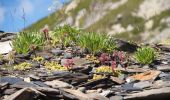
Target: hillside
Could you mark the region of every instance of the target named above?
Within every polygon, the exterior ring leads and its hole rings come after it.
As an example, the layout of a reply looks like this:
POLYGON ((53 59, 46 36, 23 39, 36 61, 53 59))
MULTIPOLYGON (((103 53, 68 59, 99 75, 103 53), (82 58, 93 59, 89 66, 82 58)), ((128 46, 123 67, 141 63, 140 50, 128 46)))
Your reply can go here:
POLYGON ((170 37, 170 0, 72 0, 69 4, 65 5, 62 9, 54 13, 47 17, 40 20, 27 28, 26 30, 38 30, 42 28, 46 25, 47 25, 51 28, 49 29, 53 29, 58 25, 69 24, 83 29, 86 31, 90 31, 104 33, 108 33, 114 35, 117 37, 122 38, 128 40, 138 41, 151 42, 155 42, 160 40, 161 39, 166 39, 170 37))

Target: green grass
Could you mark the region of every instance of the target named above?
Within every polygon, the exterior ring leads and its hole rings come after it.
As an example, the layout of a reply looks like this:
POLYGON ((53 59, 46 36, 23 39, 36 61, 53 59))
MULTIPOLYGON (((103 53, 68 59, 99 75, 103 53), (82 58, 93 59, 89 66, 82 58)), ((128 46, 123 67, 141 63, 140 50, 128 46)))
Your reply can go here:
POLYGON ((166 28, 168 26, 166 24, 162 23, 161 22, 162 19, 170 16, 170 12, 169 14, 170 10, 165 10, 167 11, 163 11, 162 13, 151 18, 154 22, 154 24, 152 28, 153 29, 157 29, 155 28, 160 27, 160 30, 166 28))

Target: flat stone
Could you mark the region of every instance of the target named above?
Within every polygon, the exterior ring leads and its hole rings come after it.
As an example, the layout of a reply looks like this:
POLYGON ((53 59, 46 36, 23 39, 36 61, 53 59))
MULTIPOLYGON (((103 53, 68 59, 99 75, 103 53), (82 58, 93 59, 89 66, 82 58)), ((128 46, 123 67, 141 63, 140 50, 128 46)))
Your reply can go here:
POLYGON ((118 84, 122 84, 126 82, 125 81, 117 77, 115 77, 111 76, 110 79, 114 82, 118 84))
POLYGON ((26 87, 28 88, 24 88, 20 90, 9 96, 5 99, 3 100, 29 100, 38 99, 38 95, 39 97, 40 95, 45 97, 46 95, 36 90, 37 89, 30 88, 26 87))
POLYGON ((32 78, 34 80, 40 80, 40 77, 36 76, 33 74, 29 74, 28 77, 32 78))
POLYGON ((1 77, 0 80, 0 82, 8 82, 10 84, 15 84, 16 83, 24 81, 23 80, 23 79, 15 77, 1 77))
POLYGON ((92 98, 87 100, 110 100, 108 98, 103 96, 98 93, 90 93, 86 95, 90 98, 92 98))
POLYGON ((10 46, 11 41, 6 41, 4 42, 0 42, 0 48, 1 46, 0 50, 0 54, 4 54, 9 52, 13 50, 12 49, 11 44, 10 46))
POLYGON ((127 78, 129 78, 142 81, 151 80, 155 80, 156 76, 157 78, 158 76, 161 72, 160 71, 150 70, 151 71, 146 71, 146 72, 134 75, 133 75, 129 77, 127 78))
POLYGON ((101 94, 100 92, 100 95, 105 97, 112 93, 112 91, 110 90, 105 90, 104 92, 103 90, 101 94))
POLYGON ((144 81, 142 82, 134 83, 133 87, 139 88, 144 89, 142 88, 147 88, 153 85, 148 81, 144 81))
POLYGON ((27 82, 21 81, 22 82, 18 82, 12 85, 11 86, 11 87, 15 87, 19 86, 23 88, 28 87, 38 87, 38 85, 32 84, 27 82))
POLYGON ((169 100, 170 96, 169 93, 170 95, 170 87, 163 87, 165 88, 154 89, 141 91, 141 92, 130 94, 124 97, 123 100, 169 100))
POLYGON ((157 70, 161 71, 168 72, 170 71, 170 66, 168 65, 164 65, 160 66, 157 66, 157 70))
POLYGON ((4 92, 5 95, 10 95, 16 92, 17 90, 14 88, 10 89, 6 89, 4 92))
POLYGON ((32 80, 33 84, 35 84, 41 87, 50 87, 44 83, 45 82, 37 81, 33 81, 32 80))
POLYGON ((126 84, 122 85, 122 88, 121 89, 128 91, 142 91, 142 89, 137 87, 133 87, 133 84, 131 82, 130 84, 126 84))
POLYGON ((46 85, 51 86, 54 88, 72 88, 73 86, 65 82, 57 80, 52 80, 54 81, 48 81, 44 82, 46 85))

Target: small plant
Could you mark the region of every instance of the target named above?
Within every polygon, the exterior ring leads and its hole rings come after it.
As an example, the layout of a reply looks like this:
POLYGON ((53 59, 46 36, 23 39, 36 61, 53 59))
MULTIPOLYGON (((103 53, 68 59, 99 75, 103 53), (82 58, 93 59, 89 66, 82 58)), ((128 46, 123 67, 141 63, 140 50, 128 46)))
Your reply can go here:
POLYGON ((0 61, 4 60, 3 59, 3 55, 1 53, 0 55, 0 61))
POLYGON ((111 36, 107 38, 105 42, 105 44, 103 48, 103 51, 107 53, 110 53, 117 48, 115 40, 113 36, 111 36))
POLYGON ((109 63, 110 59, 110 58, 109 54, 105 53, 102 53, 100 57, 99 56, 99 61, 103 64, 109 63))
POLYGON ((114 51, 112 57, 113 55, 114 61, 115 61, 121 64, 125 61, 126 55, 126 53, 122 51, 114 51))
POLYGON ((80 34, 78 41, 78 44, 81 48, 85 49, 86 48, 93 54, 97 53, 101 51, 102 51, 105 46, 106 42, 108 38, 109 37, 105 34, 93 33, 83 33, 85 34, 80 34))
POLYGON ((143 48, 138 48, 136 53, 135 53, 134 57, 137 61, 138 62, 142 64, 149 64, 153 62, 156 58, 156 52, 153 48, 147 47, 141 47, 143 48))
POLYGON ((33 62, 34 61, 40 62, 39 63, 44 61, 45 59, 42 57, 38 57, 40 56, 33 58, 33 62))
POLYGON ((99 63, 100 61, 93 55, 86 55, 85 59, 90 61, 94 63, 99 63))
POLYGON ((6 60, 7 60, 9 65, 10 65, 14 64, 15 54, 15 52, 11 51, 7 54, 6 60))
POLYGON ((18 65, 15 65, 14 68, 14 70, 23 70, 30 69, 32 66, 32 64, 25 62, 22 63, 18 65))
POLYGON ((55 31, 49 33, 50 36, 52 40, 53 45, 57 44, 55 43, 60 43, 64 45, 62 46, 68 46, 72 43, 76 43, 78 35, 80 32, 79 30, 68 25, 64 25, 64 26, 57 27, 55 30, 55 31))
POLYGON ((98 73, 113 73, 112 68, 109 66, 101 66, 97 68, 96 71, 98 73))
POLYGON ((45 40, 43 35, 41 34, 39 34, 34 32, 30 33, 22 32, 18 34, 17 35, 14 39, 13 38, 12 45, 13 48, 17 53, 22 54, 26 54, 30 52, 28 51, 34 50, 38 48, 43 45, 45 40))
POLYGON ((73 59, 66 59, 66 62, 64 63, 64 67, 67 67, 67 69, 71 69, 72 68, 74 64, 73 59))
POLYGON ((50 62, 45 62, 44 66, 45 66, 46 69, 53 71, 59 70, 63 71, 68 70, 66 67, 62 66, 56 62, 52 61, 50 62))

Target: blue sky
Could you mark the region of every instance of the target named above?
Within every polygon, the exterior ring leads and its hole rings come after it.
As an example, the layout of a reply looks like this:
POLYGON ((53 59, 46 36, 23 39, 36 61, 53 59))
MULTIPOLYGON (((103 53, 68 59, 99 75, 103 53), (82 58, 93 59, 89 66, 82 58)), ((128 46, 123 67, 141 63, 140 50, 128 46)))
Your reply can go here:
POLYGON ((15 32, 19 31, 23 28, 28 26, 42 18, 53 12, 51 11, 49 11, 48 8, 55 3, 53 2, 56 1, 60 1, 58 2, 63 3, 69 0, 0 0, 0 30, 2 30, 8 32, 15 32), (25 18, 25 22, 24 20, 25 18))

